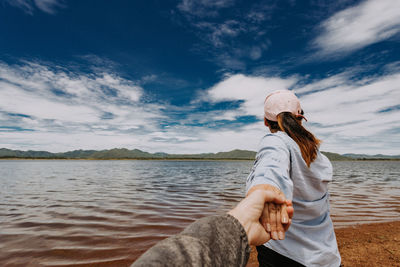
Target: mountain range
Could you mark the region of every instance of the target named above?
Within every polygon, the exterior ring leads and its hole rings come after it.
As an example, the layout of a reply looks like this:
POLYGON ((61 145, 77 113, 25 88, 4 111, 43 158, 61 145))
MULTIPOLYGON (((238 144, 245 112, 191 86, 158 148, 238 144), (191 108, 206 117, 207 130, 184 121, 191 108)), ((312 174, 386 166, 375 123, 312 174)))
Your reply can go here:
MULTIPOLYGON (((257 152, 245 150, 238 150, 238 149, 227 152, 193 154, 170 154, 161 152, 153 153, 142 151, 137 149, 129 150, 125 148, 116 148, 108 150, 77 150, 60 153, 53 153, 46 151, 25 151, 2 148, 0 150, 0 158, 10 158, 33 159, 99 159, 103 160, 110 159, 183 159, 212 160, 221 160, 225 159, 238 160, 253 160, 257 152)), ((336 153, 326 152, 321 152, 331 160, 341 160, 339 161, 348 160, 384 159, 400 159, 400 155, 393 156, 385 155, 346 154, 342 155, 336 153)))

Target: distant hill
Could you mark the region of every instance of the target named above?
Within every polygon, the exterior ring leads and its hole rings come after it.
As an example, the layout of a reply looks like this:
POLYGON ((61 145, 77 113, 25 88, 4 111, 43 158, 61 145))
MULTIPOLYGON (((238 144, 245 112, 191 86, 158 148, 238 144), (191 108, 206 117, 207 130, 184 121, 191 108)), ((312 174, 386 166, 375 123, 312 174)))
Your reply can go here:
POLYGON ((353 159, 336 153, 328 152, 321 151, 321 153, 325 155, 329 159, 332 161, 344 161, 353 160, 353 159))
POLYGON ((157 157, 150 153, 142 151, 137 149, 131 150, 129 150, 125 148, 117 148, 109 150, 96 151, 89 156, 89 158, 96 159, 144 159, 157 157))
POLYGON ((244 150, 235 150, 227 152, 192 154, 169 154, 161 152, 154 153, 150 153, 136 149, 130 150, 123 148, 116 148, 108 150, 103 150, 99 151, 93 150, 77 150, 61 153, 53 153, 45 151, 26 151, 12 150, 4 148, 0 148, 0 158, 10 158, 55 159, 254 159, 256 152, 244 150))
POLYGON ((193 159, 251 159, 251 160, 255 159, 256 152, 252 151, 244 150, 231 150, 233 151, 225 152, 212 153, 192 154, 166 154, 165 158, 174 158, 193 159))
POLYGON ((400 159, 400 155, 389 155, 377 154, 373 155, 361 154, 357 154, 347 153, 349 154, 344 154, 342 155, 353 159, 400 159))
POLYGON ((28 151, 12 150, 4 148, 1 148, 0 151, 0 158, 10 157, 13 158, 46 158, 55 157, 56 154, 50 152, 44 151, 32 151, 30 150, 28 151))
MULTIPOLYGON (((245 150, 238 150, 238 149, 227 152, 193 154, 168 154, 163 152, 151 153, 143 151, 137 149, 129 150, 125 148, 113 148, 115 149, 97 151, 95 150, 77 150, 60 153, 53 153, 45 151, 28 151, 12 150, 4 148, 0 148, 0 158, 11 158, 34 159, 113 159, 187 159, 210 160, 220 160, 224 159, 239 160, 254 160, 257 152, 245 150)), ((400 156, 375 155, 353 154, 347 154, 341 155, 336 153, 326 152, 321 152, 333 161, 357 160, 370 159, 385 159, 396 160, 400 159, 400 156)))

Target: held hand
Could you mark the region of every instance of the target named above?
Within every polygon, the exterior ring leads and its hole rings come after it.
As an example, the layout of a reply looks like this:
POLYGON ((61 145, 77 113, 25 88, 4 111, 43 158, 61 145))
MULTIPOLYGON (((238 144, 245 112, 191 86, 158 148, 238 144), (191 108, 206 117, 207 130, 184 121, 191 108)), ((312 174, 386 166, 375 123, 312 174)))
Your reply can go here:
MULTIPOLYGON (((291 223, 291 219, 294 211, 290 200, 286 200, 285 204, 277 205, 273 203, 269 203, 265 205, 261 218, 261 222, 267 232, 271 234, 271 238, 275 240, 281 240, 285 238, 285 233, 288 229, 291 223)), ((284 194, 277 188, 271 185, 261 184, 253 187, 249 190, 248 195, 256 190, 261 189, 273 192, 279 195, 284 197, 284 194)))
POLYGON ((276 192, 264 190, 253 190, 249 195, 238 204, 235 208, 228 212, 231 215, 237 219, 242 225, 246 231, 250 246, 251 245, 259 245, 263 244, 268 241, 271 237, 269 233, 265 230, 263 226, 260 222, 260 218, 263 212, 265 206, 267 202, 273 202, 277 204, 281 204, 285 203, 285 198, 281 195, 277 194, 276 192))
POLYGON ((283 240, 285 237, 285 233, 288 229, 290 225, 291 221, 291 217, 293 216, 293 208, 290 200, 285 203, 280 205, 272 203, 267 203, 265 206, 260 220, 266 231, 270 233, 272 239, 277 240, 283 240))

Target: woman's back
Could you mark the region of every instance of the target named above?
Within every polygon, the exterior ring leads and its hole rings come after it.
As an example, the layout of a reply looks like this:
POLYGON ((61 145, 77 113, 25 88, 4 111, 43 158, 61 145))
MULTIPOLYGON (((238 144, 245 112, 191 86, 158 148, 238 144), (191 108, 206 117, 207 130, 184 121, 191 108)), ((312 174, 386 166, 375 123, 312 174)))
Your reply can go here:
POLYGON ((332 178, 332 166, 328 159, 318 151, 315 159, 308 167, 296 142, 285 133, 280 130, 275 133, 269 133, 262 139, 253 169, 247 179, 246 186, 247 191, 252 187, 259 184, 268 184, 276 187, 284 193, 287 199, 292 199, 295 212, 289 229, 284 240, 275 241, 271 240, 265 245, 271 249, 306 266, 339 266, 341 261, 329 212, 329 196, 327 187, 332 178))

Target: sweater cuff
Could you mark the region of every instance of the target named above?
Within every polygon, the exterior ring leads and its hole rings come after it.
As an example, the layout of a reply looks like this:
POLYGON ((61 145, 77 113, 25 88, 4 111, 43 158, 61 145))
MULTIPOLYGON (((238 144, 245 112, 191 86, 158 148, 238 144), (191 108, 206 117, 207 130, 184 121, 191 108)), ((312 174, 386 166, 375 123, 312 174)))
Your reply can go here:
POLYGON ((251 247, 250 247, 247 234, 243 226, 239 221, 238 219, 233 216, 229 214, 227 214, 224 216, 228 218, 227 219, 233 223, 238 230, 238 233, 240 233, 241 244, 245 246, 245 251, 246 257, 248 260, 251 251, 251 247))

